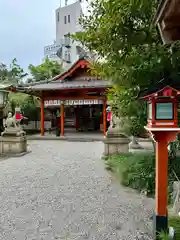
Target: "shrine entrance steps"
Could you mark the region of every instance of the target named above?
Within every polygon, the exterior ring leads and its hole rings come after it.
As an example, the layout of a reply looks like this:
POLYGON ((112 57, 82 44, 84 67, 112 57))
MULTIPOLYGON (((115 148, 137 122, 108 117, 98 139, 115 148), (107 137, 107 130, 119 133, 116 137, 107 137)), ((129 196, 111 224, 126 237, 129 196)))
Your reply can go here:
POLYGON ((45 132, 45 135, 43 136, 39 135, 41 134, 28 135, 27 138, 29 140, 64 140, 69 141, 84 142, 101 141, 103 141, 104 137, 103 133, 101 132, 80 132, 72 130, 70 131, 68 130, 67 132, 65 129, 65 136, 59 136, 57 137, 54 132, 48 133, 50 132, 45 132))

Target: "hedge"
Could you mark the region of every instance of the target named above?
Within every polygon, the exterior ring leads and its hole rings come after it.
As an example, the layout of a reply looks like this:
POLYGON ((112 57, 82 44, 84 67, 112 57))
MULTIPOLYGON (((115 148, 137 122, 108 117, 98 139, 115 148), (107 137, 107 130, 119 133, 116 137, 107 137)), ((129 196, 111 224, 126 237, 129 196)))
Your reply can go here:
MULTIPOLYGON (((108 169, 112 171, 116 174, 120 181, 122 185, 130 187, 139 191, 144 191, 149 195, 154 195, 155 191, 155 155, 153 154, 146 154, 142 153, 136 154, 131 154, 129 153, 127 154, 115 156, 108 158, 105 159, 106 164, 108 169)), ((168 181, 169 193, 173 192, 172 191, 172 185, 174 181, 177 181, 176 177, 174 173, 174 171, 179 179, 180 179, 180 157, 177 157, 175 160, 169 161, 168 176, 168 181)))

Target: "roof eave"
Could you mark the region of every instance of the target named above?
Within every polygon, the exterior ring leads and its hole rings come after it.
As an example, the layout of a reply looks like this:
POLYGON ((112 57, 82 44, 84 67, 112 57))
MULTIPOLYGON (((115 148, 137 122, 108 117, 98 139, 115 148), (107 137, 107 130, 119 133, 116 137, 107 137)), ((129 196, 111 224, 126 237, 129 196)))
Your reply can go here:
POLYGON ((50 88, 27 88, 19 91, 25 91, 23 92, 32 91, 56 91, 71 90, 86 89, 91 89, 100 88, 104 89, 105 88, 109 88, 113 86, 111 85, 107 85, 103 86, 91 86, 93 87, 89 86, 85 87, 86 86, 72 88, 68 87, 70 88, 56 88, 58 89, 50 88))
POLYGON ((155 15, 153 19, 153 24, 157 24, 160 20, 161 19, 163 18, 165 11, 170 3, 170 0, 161 0, 161 1, 158 7, 155 15))
POLYGON ((7 84, 9 85, 4 84, 0 84, 0 90, 3 91, 7 91, 11 89, 12 88, 16 88, 11 84, 7 84))

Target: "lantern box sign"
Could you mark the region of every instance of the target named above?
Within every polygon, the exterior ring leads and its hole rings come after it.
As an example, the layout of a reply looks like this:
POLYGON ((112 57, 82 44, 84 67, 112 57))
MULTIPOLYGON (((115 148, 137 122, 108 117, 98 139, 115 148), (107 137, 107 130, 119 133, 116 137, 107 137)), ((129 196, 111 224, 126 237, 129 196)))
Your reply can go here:
POLYGON ((148 115, 147 124, 147 128, 178 128, 178 119, 177 115, 178 107, 178 95, 180 95, 180 91, 170 87, 166 87, 156 92, 146 96, 142 98, 146 100, 147 100, 147 111, 148 115))

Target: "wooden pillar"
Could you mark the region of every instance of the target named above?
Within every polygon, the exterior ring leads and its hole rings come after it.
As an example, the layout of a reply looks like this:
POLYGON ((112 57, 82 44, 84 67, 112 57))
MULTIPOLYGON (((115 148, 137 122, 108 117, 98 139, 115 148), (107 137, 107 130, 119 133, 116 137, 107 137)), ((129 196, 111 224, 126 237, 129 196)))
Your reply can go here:
POLYGON ((64 104, 61 104, 60 108, 61 116, 60 120, 61 128, 61 136, 64 136, 64 104))
POLYGON ((106 101, 105 99, 103 106, 103 128, 104 136, 106 136, 107 120, 106 107, 107 103, 106 105, 106 101))
POLYGON ((155 212, 156 216, 155 220, 156 230, 155 229, 156 238, 154 239, 159 239, 158 234, 162 231, 167 231, 168 229, 168 217, 167 213, 168 199, 168 147, 168 141, 167 137, 168 133, 166 132, 159 132, 155 134, 156 142, 156 183, 155 202, 156 200, 155 212))
POLYGON ((41 99, 41 136, 44 136, 44 99, 41 99))
POLYGON ((156 214, 159 216, 167 216, 168 194, 168 148, 167 150, 168 143, 165 136, 163 139, 163 133, 161 139, 161 140, 157 142, 156 143, 156 214))

